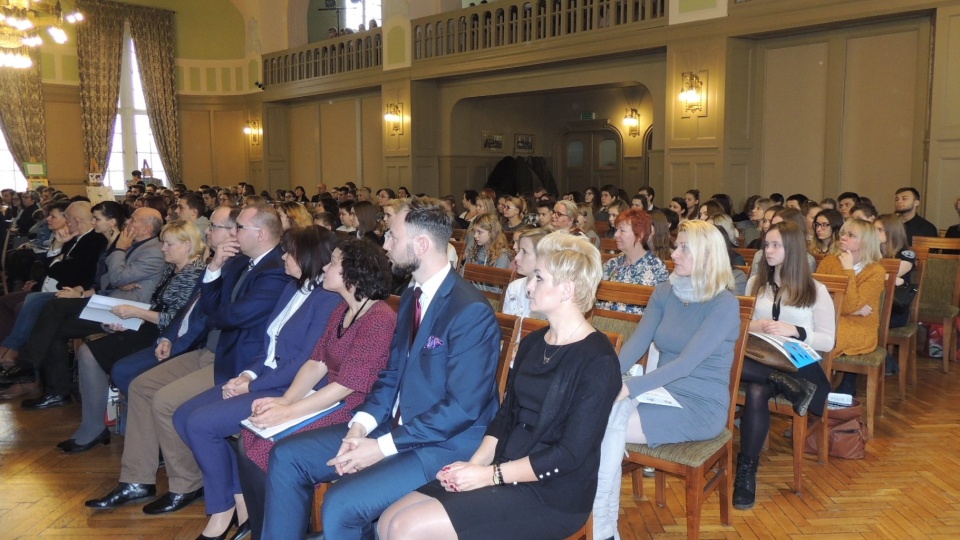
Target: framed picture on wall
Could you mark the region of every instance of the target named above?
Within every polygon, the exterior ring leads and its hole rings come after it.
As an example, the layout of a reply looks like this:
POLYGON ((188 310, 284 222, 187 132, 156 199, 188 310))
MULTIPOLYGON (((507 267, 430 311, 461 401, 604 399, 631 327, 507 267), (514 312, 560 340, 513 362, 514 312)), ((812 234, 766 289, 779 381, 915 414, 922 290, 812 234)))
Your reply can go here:
POLYGON ((481 131, 481 149, 486 152, 503 152, 503 133, 494 133, 486 131, 481 131))
POLYGON ((534 143, 535 137, 531 134, 515 134, 515 145, 514 152, 520 154, 530 154, 534 152, 534 143))

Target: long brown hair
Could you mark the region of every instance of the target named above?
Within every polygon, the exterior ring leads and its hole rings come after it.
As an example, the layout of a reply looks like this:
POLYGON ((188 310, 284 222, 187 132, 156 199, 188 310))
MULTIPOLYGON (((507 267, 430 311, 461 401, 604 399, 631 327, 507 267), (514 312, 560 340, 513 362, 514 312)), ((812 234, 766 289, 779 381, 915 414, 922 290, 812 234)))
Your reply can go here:
POLYGON ((908 246, 906 233, 902 221, 897 214, 885 214, 877 217, 876 221, 882 224, 887 241, 881 244, 881 252, 883 257, 897 258, 900 250, 908 246))
MULTIPOLYGON (((475 229, 480 228, 490 233, 490 239, 486 247, 488 266, 492 266, 495 261, 499 258, 501 254, 506 253, 508 258, 512 258, 513 254, 509 248, 499 220, 498 214, 494 213, 486 213, 479 216, 473 221, 468 230, 467 234, 472 237, 475 229)), ((471 259, 476 257, 482 246, 474 243, 471 259)))
MULTIPOLYGON (((810 273, 807 256, 805 229, 790 221, 784 221, 771 226, 763 238, 776 229, 781 235, 785 256, 780 268, 780 281, 779 290, 775 295, 775 301, 779 300, 787 305, 797 307, 809 307, 814 305, 817 296, 816 285, 810 273)), ((765 257, 761 255, 758 265, 758 278, 754 282, 749 294, 753 296, 760 296, 768 286, 777 291, 774 280, 775 268, 768 265, 765 257)))

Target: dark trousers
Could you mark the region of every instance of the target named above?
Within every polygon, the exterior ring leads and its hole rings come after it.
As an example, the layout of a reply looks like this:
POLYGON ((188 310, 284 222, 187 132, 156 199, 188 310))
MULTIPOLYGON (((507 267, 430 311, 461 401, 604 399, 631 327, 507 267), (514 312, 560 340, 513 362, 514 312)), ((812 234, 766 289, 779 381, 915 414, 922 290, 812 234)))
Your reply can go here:
POLYGON ((23 365, 29 365, 42 370, 47 394, 69 394, 72 386, 72 367, 67 346, 67 339, 81 338, 104 331, 100 323, 78 319, 79 315, 87 303, 89 299, 53 299, 45 305, 29 341, 20 352, 19 362, 23 365))
POLYGON ((261 532, 263 525, 266 494, 266 485, 267 473, 245 455, 242 440, 236 443, 237 463, 241 488, 246 506, 253 540, 260 540, 261 532))
MULTIPOLYGON (((323 505, 323 526, 325 538, 341 540, 372 540, 375 536, 374 523, 385 509, 402 497, 430 481, 424 473, 422 464, 414 451, 403 452, 383 459, 378 463, 359 472, 338 477, 334 468, 326 465, 327 461, 335 456, 348 429, 346 423, 289 436, 276 444, 272 450, 269 465, 262 537, 269 539, 287 539, 302 538, 306 535, 315 483, 337 480, 326 493, 323 505)), ((368 436, 375 438, 383 433, 378 429, 368 436)))

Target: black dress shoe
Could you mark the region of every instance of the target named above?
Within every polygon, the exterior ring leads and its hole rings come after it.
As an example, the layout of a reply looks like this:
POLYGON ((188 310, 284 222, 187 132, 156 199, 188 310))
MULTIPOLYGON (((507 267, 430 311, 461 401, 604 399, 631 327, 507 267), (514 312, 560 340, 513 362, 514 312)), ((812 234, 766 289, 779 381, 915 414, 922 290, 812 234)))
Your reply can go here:
POLYGON ((26 383, 36 381, 36 371, 33 367, 27 368, 16 366, 0 371, 0 383, 26 383))
MULTIPOLYGON (((220 535, 212 537, 205 535, 201 533, 197 538, 197 540, 225 540, 229 532, 237 523, 237 515, 235 511, 227 527, 220 535)), ((248 519, 244 526, 250 521, 248 519)))
POLYGON ((144 500, 156 495, 156 489, 155 485, 120 482, 110 493, 98 499, 89 500, 84 503, 86 507, 98 509, 112 509, 127 504, 144 500))
POLYGON ((64 406, 70 404, 71 400, 70 395, 50 394, 43 394, 41 397, 33 399, 28 399, 21 402, 21 408, 28 410, 40 410, 55 407, 64 406))
POLYGON ((251 529, 250 520, 248 519, 242 524, 240 524, 235 533, 229 540, 243 540, 251 536, 251 529))
POLYGON ((143 507, 143 513, 151 515, 156 515, 174 512, 182 509, 188 506, 197 500, 203 497, 203 487, 199 489, 188 493, 181 493, 169 492, 143 507))
POLYGON ((98 445, 109 445, 111 438, 110 430, 105 428, 103 432, 89 442, 84 444, 78 444, 74 438, 63 442, 58 445, 64 453, 71 454, 78 454, 89 450, 98 445))

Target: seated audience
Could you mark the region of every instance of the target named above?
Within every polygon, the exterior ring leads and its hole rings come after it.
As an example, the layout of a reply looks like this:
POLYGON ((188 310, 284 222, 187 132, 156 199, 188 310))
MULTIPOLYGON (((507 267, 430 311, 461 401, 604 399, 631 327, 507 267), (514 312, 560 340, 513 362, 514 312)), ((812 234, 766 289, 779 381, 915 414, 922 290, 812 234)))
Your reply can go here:
POLYGON ((390 504, 433 479, 443 465, 468 458, 479 444, 498 405, 494 374, 498 361, 500 331, 493 312, 482 294, 452 271, 444 250, 452 230, 450 219, 440 205, 432 199, 418 198, 404 201, 384 245, 397 274, 412 270, 414 286, 404 290, 387 366, 349 423, 313 430, 279 440, 270 455, 262 538, 302 538, 307 528, 315 483, 338 480, 328 488, 323 505, 323 533, 329 538, 372 538, 375 521, 390 504))
POLYGON ((656 257, 662 261, 668 261, 674 248, 671 234, 671 230, 676 228, 679 223, 678 215, 669 210, 654 209, 648 213, 652 221, 653 227, 652 233, 647 237, 646 243, 648 248, 656 257), (671 221, 671 216, 668 214, 673 214, 673 217, 677 222, 675 226, 671 221))
POLYGON ((595 228, 595 224, 591 205, 585 203, 577 203, 577 216, 575 222, 575 227, 581 231, 594 245, 598 250, 600 246, 600 238, 595 228))
POLYGON ((814 255, 835 255, 839 253, 839 245, 840 231, 844 221, 842 216, 839 211, 830 209, 823 209, 816 216, 813 223, 815 237, 813 239, 810 245, 810 253, 814 255))
MULTIPOLYGON (((615 224, 615 240, 622 254, 608 261, 603 265, 602 280, 643 285, 654 286, 667 280, 669 276, 665 263, 652 252, 647 250, 646 241, 652 230, 652 221, 648 213, 642 210, 633 208, 618 214, 615 224)), ((599 308, 638 314, 643 314, 643 307, 616 302, 597 302, 599 308)))
POLYGON ((622 201, 616 200, 606 208, 606 213, 608 217, 609 228, 606 234, 606 238, 613 238, 616 231, 616 226, 615 224, 617 217, 628 209, 628 205, 622 201))
POLYGON ((353 205, 350 211, 352 219, 356 228, 354 233, 356 237, 365 239, 373 243, 378 246, 382 246, 383 242, 383 238, 380 233, 376 211, 372 203, 368 201, 359 201, 353 205))
MULTIPOLYGON (((835 349, 839 355, 856 355, 871 352, 877 345, 881 295, 883 291, 885 279, 884 269, 878 262, 881 258, 879 237, 873 225, 865 221, 851 218, 840 229, 839 254, 825 257, 817 269, 818 273, 841 275, 851 278, 844 296, 836 337, 835 349)), ((835 392, 856 395, 856 373, 844 373, 843 380, 835 392)))
MULTIPOLYGON (((396 322, 396 313, 383 301, 389 293, 391 283, 389 262, 379 247, 351 240, 335 251, 323 279, 323 288, 339 295, 344 301, 336 307, 324 332, 307 361, 303 363, 289 387, 278 397, 264 397, 254 400, 248 413, 255 427, 266 428, 312 413, 321 411, 343 400, 345 406, 296 430, 299 433, 347 422, 369 393, 380 371, 385 367, 396 322), (317 391, 308 395, 311 388, 317 391)), ((243 497, 250 515, 251 530, 260 532, 263 521, 264 491, 269 454, 274 443, 243 429, 241 458, 238 463, 243 497)))
MULTIPOLYGON (((765 233, 763 219, 768 208, 773 205, 772 200, 762 197, 758 197, 755 201, 748 215, 750 226, 746 226, 742 228, 744 239, 748 248, 757 249, 762 246, 762 238, 765 233)), ((767 228, 769 227, 769 223, 767 223, 767 228)))
MULTIPOLYGON (((251 415, 253 403, 261 398, 275 398, 283 395, 325 331, 333 327, 329 323, 335 310, 341 305, 341 296, 334 291, 337 276, 333 276, 343 252, 334 249, 335 235, 325 229, 309 226, 286 233, 282 240, 284 268, 287 275, 293 278, 282 292, 261 338, 261 343, 243 370, 221 387, 216 386, 188 400, 178 408, 173 417, 174 426, 181 438, 191 450, 203 476, 206 512, 210 517, 203 534, 209 537, 222 537, 234 523, 239 523, 239 532, 249 528, 247 507, 240 489, 236 455, 225 438, 238 431, 238 423, 251 415)), ((370 250, 374 253, 379 249, 370 245, 370 250)))
MULTIPOLYGON (((912 272, 916 264, 916 254, 907 244, 907 238, 903 223, 897 214, 885 214, 877 217, 873 224, 876 230, 880 244, 881 257, 901 259, 897 276, 896 285, 900 286, 906 283, 912 283, 912 272)), ((909 320, 910 309, 892 309, 888 328, 897 328, 905 326, 909 320)), ((899 374, 899 365, 888 351, 885 371, 887 375, 899 374)))
POLYGON ((83 344, 76 352, 79 375, 79 386, 83 404, 81 425, 68 440, 62 442, 57 446, 67 454, 83 453, 99 444, 109 444, 110 433, 104 422, 107 406, 108 375, 116 362, 129 355, 154 344, 161 333, 180 310, 184 308, 194 292, 204 268, 203 255, 206 247, 199 231, 192 223, 181 220, 165 226, 160 235, 164 260, 169 264, 151 298, 149 310, 125 304, 116 305, 111 311, 121 319, 138 318, 144 320, 138 330, 125 331, 121 325, 110 326, 111 333, 103 337, 83 344))
MULTIPOLYGON (((505 269, 509 267, 512 254, 508 248, 505 236, 501 229, 499 219, 496 213, 481 214, 472 223, 466 234, 466 254, 464 262, 464 266, 469 263, 505 269)), ((474 284, 482 290, 492 292, 500 292, 499 288, 480 284, 474 284)))
POLYGON ((684 198, 686 205, 687 213, 685 218, 689 220, 696 219, 699 217, 700 193, 698 189, 690 189, 685 193, 684 198))
POLYGON ((396 502, 382 515, 377 528, 380 539, 432 538, 439 539, 474 538, 526 539, 531 538, 565 538, 585 524, 596 489, 602 422, 595 421, 607 415, 619 389, 616 356, 608 338, 589 324, 583 316, 593 305, 595 289, 600 278, 600 255, 586 239, 554 232, 539 243, 535 270, 528 286, 532 309, 544 314, 551 326, 533 333, 521 342, 502 405, 469 460, 450 462, 437 473, 436 479, 396 502))
MULTIPOLYGON (((836 329, 833 302, 826 288, 812 278, 806 260, 806 245, 804 231, 791 221, 772 225, 764 237, 764 257, 760 260, 758 275, 751 277, 747 285, 747 294, 757 298, 749 331, 799 339, 817 351, 828 352, 833 348, 836 329)), ((754 506, 756 494, 756 477, 760 453, 766 440, 770 426, 769 400, 779 394, 789 400, 798 415, 804 416, 808 410, 821 417, 831 387, 821 365, 817 362, 803 367, 795 373, 784 372, 745 357, 741 377, 746 395, 740 422, 741 442, 734 485, 733 504, 736 509, 748 509, 754 506)))
POLYGON ((610 538, 616 532, 620 497, 621 463, 626 442, 654 445, 711 439, 725 430, 730 405, 729 384, 735 344, 739 336, 739 304, 732 292, 734 282, 721 233, 714 225, 694 220, 681 223, 673 258, 676 267, 668 282, 657 287, 634 334, 625 343, 619 355, 621 373, 626 373, 654 343, 659 351, 658 367, 641 376, 625 377, 624 386, 608 420, 602 446, 599 480, 593 513, 595 538, 610 538), (642 393, 663 387, 681 404, 681 408, 639 403, 634 399, 642 393))
POLYGON ((509 196, 504 198, 503 213, 503 231, 517 231, 528 227, 523 219, 526 215, 526 202, 521 197, 515 197, 509 196))
POLYGON ((276 205, 276 208, 280 218, 283 231, 286 231, 292 228, 302 228, 307 227, 313 224, 313 220, 303 203, 290 201, 283 201, 276 205))
POLYGON ((670 200, 668 205, 668 209, 676 213, 680 218, 680 222, 685 221, 687 214, 686 200, 681 197, 675 197, 670 200))

